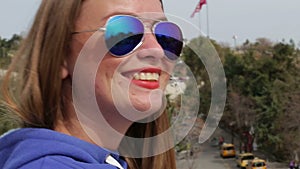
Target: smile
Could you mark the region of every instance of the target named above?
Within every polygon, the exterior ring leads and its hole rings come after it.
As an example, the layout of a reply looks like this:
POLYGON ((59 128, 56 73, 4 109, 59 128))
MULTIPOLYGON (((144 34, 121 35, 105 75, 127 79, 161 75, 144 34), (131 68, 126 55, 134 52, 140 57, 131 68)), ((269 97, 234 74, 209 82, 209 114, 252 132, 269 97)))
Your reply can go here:
POLYGON ((141 72, 139 73, 135 73, 133 77, 134 80, 139 80, 154 81, 158 81, 159 77, 159 74, 158 73, 154 73, 146 72, 148 73, 141 72))
POLYGON ((132 75, 130 76, 126 76, 128 77, 132 77, 131 83, 140 87, 148 89, 155 89, 159 88, 159 79, 161 71, 160 69, 154 68, 148 68, 144 69, 136 71, 130 71, 133 73, 129 73, 132 75))

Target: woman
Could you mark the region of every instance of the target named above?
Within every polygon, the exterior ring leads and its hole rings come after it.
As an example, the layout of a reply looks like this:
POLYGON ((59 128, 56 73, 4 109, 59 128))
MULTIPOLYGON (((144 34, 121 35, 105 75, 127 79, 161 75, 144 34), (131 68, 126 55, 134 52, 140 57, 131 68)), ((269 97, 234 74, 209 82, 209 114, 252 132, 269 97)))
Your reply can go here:
MULTIPOLYGON (((134 149, 136 145, 123 138, 128 137, 141 138, 154 136, 164 132, 169 126, 166 111, 153 118, 164 106, 163 96, 161 91, 165 88, 176 58, 180 53, 182 46, 182 36, 180 30, 175 24, 165 21, 162 8, 162 3, 158 0, 101 1, 97 0, 43 0, 30 30, 19 50, 2 85, 2 92, 5 107, 19 122, 22 128, 6 134, 0 139, 0 168, 6 169, 23 168, 96 168, 165 169, 176 168, 173 149, 151 155, 139 156, 131 156, 132 152, 127 152, 128 149, 134 149), (86 58, 95 53, 90 47, 89 42, 94 40, 97 45, 95 50, 101 50, 103 57, 99 61, 99 65, 94 78, 93 89, 85 89, 95 92, 95 99, 102 116, 112 129, 103 128, 104 121, 98 122, 91 118, 91 124, 80 119, 81 115, 85 115, 87 110, 74 100, 76 94, 78 75, 77 71, 80 66, 79 57, 86 58), (10 87, 11 77, 13 71, 17 71, 18 85, 19 89, 10 93, 14 90, 10 87), (99 124, 101 128, 93 129, 92 123, 99 124), (121 144, 125 149, 124 155, 117 152, 122 150, 121 144), (113 130, 120 134, 111 135, 113 130), (150 117, 155 120, 144 120, 150 117), (135 110, 133 113, 127 110, 135 110)), ((150 146, 143 141, 143 149, 138 151, 150 151, 160 144, 156 142, 150 146)), ((82 68, 89 69, 89 65, 82 68)))
POLYGON ((290 160, 289 167, 290 169, 294 169, 295 163, 293 159, 291 162, 290 160))

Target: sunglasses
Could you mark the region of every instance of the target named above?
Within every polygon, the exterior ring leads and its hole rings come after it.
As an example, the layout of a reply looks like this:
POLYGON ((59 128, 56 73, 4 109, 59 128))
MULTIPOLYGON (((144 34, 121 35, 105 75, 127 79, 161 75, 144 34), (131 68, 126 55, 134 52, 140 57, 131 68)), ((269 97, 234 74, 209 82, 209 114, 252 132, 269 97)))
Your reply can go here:
POLYGON ((73 32, 75 34, 86 32, 102 31, 105 32, 104 38, 105 38, 106 47, 113 56, 119 57, 123 57, 133 52, 143 43, 145 32, 146 26, 141 19, 151 20, 155 23, 151 26, 152 32, 155 36, 157 41, 164 51, 167 58, 171 60, 176 60, 179 56, 182 50, 183 46, 183 39, 182 32, 178 25, 174 23, 167 21, 156 20, 152 19, 144 18, 128 15, 116 15, 111 17, 110 17, 106 23, 105 27, 101 27, 95 30, 89 30, 85 31, 73 32))

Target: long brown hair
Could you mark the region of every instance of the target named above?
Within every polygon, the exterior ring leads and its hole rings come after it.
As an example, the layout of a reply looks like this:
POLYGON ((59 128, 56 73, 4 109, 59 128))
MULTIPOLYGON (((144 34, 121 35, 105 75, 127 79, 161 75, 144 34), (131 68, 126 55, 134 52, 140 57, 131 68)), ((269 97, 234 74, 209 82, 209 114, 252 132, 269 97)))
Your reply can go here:
MULTIPOLYGON (((175 154, 174 149, 170 149, 170 150, 155 156, 140 158, 131 159, 127 160, 130 169, 176 169, 175 158, 175 154)), ((144 124, 145 123, 134 123, 128 130, 126 134, 128 136, 136 138, 147 138, 151 137, 156 136, 167 130, 170 127, 167 113, 168 112, 164 111, 161 116, 152 122, 144 124)), ((166 145, 173 145, 173 140, 171 138, 163 140, 163 142, 144 143, 143 150, 134 150, 137 146, 131 143, 128 143, 123 140, 121 143, 121 149, 123 146, 127 147, 126 150, 133 149, 134 152, 138 151, 142 151, 151 152, 159 146, 166 145)), ((131 152, 124 152, 127 153, 131 152)), ((122 148, 121 151, 122 153, 122 148)))
POLYGON ((37 13, 31 29, 29 31, 27 36, 22 43, 17 53, 14 57, 13 62, 10 67, 7 74, 4 78, 2 88, 3 97, 10 111, 15 113, 22 123, 21 125, 25 127, 42 127, 52 129, 61 107, 61 86, 62 82, 61 77, 61 66, 68 51, 68 47, 74 22, 79 12, 81 0, 69 0, 65 1, 53 0, 43 0, 37 13), (10 83, 12 72, 17 72, 17 82, 19 89, 15 93, 16 97, 10 94, 11 88, 10 83))
MULTIPOLYGON (((36 14, 36 16, 31 28, 22 43, 10 66, 7 74, 3 79, 1 91, 3 99, 2 102, 7 111, 12 113, 20 123, 21 127, 36 127, 53 129, 57 118, 63 114, 61 67, 65 59, 68 55, 71 38, 75 22, 80 12, 82 0, 43 0, 36 14), (11 76, 17 72, 17 86, 12 87, 11 82, 16 80, 11 76), (18 87, 17 91, 13 87, 18 87)), ((171 150, 156 156, 145 158, 126 158, 130 169, 172 169, 176 168, 175 163, 174 151, 171 150)), ((155 121, 142 126, 136 127, 137 124, 133 124, 128 132, 129 134, 137 137, 150 136, 160 133, 168 128, 168 119, 166 113, 155 121)))

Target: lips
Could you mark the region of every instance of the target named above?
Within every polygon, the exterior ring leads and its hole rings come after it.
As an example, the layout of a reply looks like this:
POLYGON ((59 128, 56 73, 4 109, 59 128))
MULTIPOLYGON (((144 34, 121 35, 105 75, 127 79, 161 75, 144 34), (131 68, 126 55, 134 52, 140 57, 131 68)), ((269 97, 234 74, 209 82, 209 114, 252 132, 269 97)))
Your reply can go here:
POLYGON ((128 78, 132 79, 131 82, 133 84, 143 88, 150 89, 155 89, 159 88, 159 79, 161 71, 160 69, 156 68, 146 68, 144 69, 132 71, 130 73, 126 73, 128 78))

